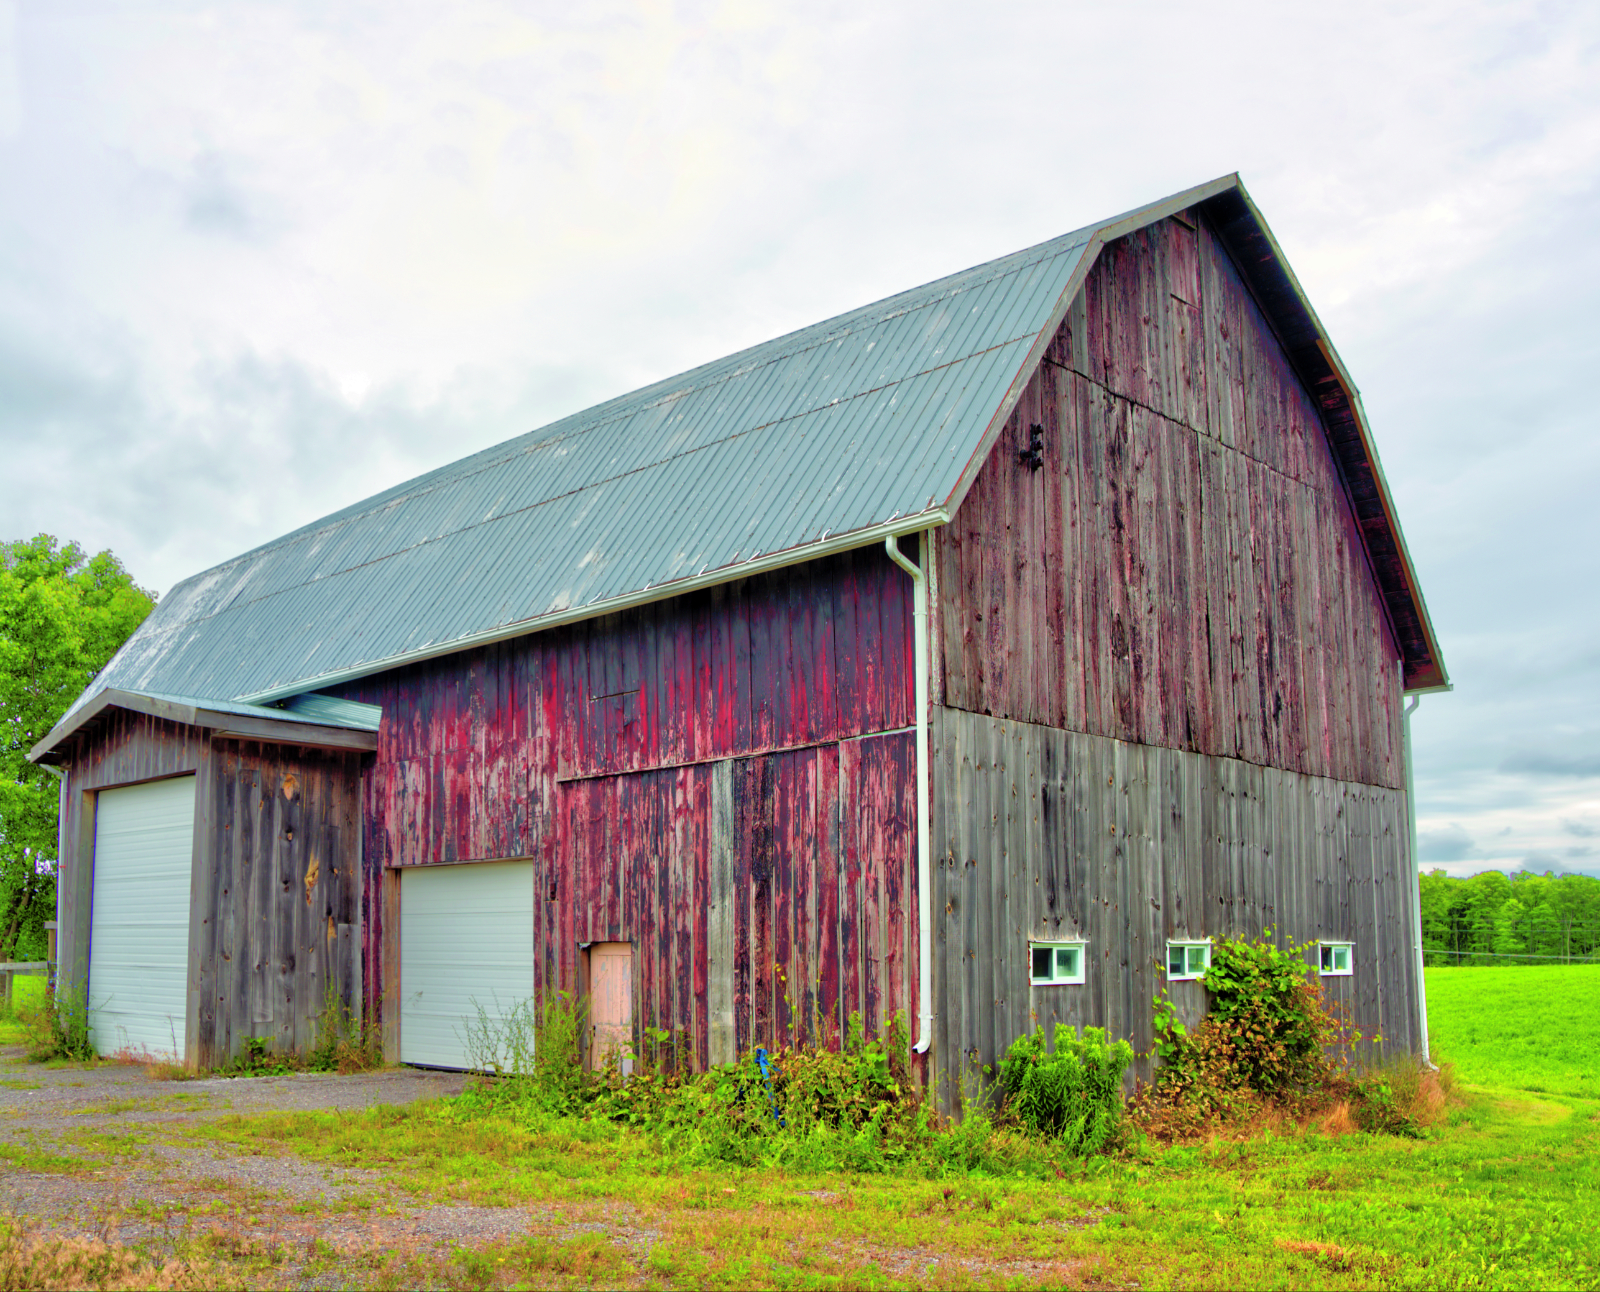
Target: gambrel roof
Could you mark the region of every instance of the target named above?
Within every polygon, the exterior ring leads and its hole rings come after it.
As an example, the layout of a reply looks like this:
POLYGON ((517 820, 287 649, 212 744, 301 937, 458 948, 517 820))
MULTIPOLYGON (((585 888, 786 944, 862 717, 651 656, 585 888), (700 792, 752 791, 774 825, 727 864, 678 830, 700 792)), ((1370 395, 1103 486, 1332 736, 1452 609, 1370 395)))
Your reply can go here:
POLYGON ((1217 227, 1323 413, 1404 656, 1409 689, 1444 685, 1442 662, 1354 388, 1237 175, 1228 177, 768 342, 610 401, 408 481, 186 580, 173 589, 34 754, 41 757, 76 726, 74 715, 104 688, 262 704, 412 661, 594 615, 946 522, 959 504, 1104 244, 1179 211, 1201 206, 1217 227))

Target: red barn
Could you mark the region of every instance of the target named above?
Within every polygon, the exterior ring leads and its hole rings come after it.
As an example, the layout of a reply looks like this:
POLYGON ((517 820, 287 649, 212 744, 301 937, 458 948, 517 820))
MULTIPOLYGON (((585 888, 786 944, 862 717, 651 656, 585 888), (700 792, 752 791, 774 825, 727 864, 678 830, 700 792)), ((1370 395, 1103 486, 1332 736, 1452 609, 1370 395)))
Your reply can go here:
POLYGON ((666 1030, 695 1065, 728 1062, 755 1045, 838 1035, 855 1012, 874 1033, 899 1012, 947 1092, 965 1061, 989 1062, 1035 1021, 1097 1024, 1149 1048, 1151 997, 1165 985, 1194 1013, 1211 938, 1270 929, 1312 950, 1329 990, 1401 1051, 1423 1047, 1402 701, 1447 679, 1355 389, 1245 189, 1231 176, 660 382, 388 490, 180 584, 32 756, 63 768, 60 931, 63 980, 86 990, 98 1045, 176 1051, 193 1066, 220 1063, 252 1036, 304 1048, 329 1001, 379 1016, 391 1056, 412 1063, 465 1066, 464 1020, 563 990, 588 996, 597 1042, 666 1030))

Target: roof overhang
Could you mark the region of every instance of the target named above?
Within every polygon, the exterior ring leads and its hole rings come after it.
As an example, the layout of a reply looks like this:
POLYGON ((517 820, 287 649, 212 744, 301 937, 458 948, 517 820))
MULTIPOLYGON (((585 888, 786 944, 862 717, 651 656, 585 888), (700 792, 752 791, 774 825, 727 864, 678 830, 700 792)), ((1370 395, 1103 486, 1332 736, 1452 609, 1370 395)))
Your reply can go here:
POLYGON ((1358 391, 1259 210, 1238 180, 1228 189, 1198 204, 1214 225, 1281 340, 1299 376, 1321 408, 1323 424, 1344 479, 1345 487, 1402 655, 1405 691, 1435 691, 1449 688, 1448 675, 1358 391))
POLYGON ((345 751, 370 752, 377 748, 377 732, 367 726, 312 720, 294 712, 252 705, 140 693, 108 688, 71 713, 28 753, 30 761, 48 765, 70 761, 62 748, 72 737, 85 733, 111 710, 134 712, 185 725, 206 729, 218 736, 345 751))

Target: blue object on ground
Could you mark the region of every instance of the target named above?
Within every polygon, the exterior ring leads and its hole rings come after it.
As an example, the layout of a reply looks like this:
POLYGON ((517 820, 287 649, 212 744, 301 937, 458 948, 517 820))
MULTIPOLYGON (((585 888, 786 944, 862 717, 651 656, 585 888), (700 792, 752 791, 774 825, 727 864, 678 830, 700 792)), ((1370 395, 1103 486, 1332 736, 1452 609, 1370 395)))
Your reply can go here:
POLYGON ((775 1122, 779 1128, 783 1128, 785 1124, 784 1120, 778 1110, 775 1095, 772 1084, 772 1076, 769 1057, 765 1049, 758 1046, 754 1053, 755 1060, 761 1073, 768 1100, 775 1122))

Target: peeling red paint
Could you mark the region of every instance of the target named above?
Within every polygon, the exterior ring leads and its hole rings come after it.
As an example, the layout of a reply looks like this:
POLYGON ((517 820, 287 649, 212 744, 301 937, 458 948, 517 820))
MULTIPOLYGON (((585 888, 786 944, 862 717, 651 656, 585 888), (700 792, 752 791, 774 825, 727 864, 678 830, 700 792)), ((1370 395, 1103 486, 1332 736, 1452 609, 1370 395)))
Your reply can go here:
POLYGON ((911 584, 877 548, 870 548, 616 615, 435 661, 346 686, 341 695, 384 706, 378 752, 365 778, 366 874, 363 934, 368 1000, 382 1000, 380 875, 384 867, 519 856, 539 859, 541 889, 556 892, 539 930, 543 990, 575 990, 581 942, 634 941, 640 1024, 683 1033, 698 1064, 708 1060, 708 905, 712 766, 732 758, 739 903, 731 965, 739 1050, 823 1031, 836 1038, 855 1009, 874 1031, 894 1009, 912 1009, 915 973, 914 788, 911 584))

